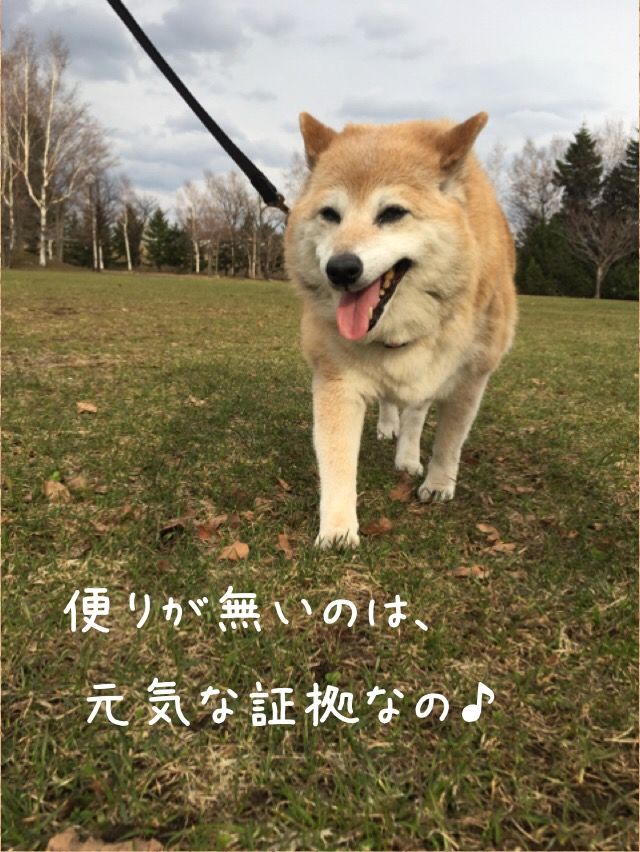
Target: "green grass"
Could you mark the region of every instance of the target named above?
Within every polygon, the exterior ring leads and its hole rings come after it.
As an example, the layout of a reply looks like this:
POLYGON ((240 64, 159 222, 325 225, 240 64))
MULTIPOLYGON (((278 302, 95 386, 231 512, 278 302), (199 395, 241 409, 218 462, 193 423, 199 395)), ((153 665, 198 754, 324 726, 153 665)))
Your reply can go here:
MULTIPOLYGON (((392 447, 376 442, 374 413, 367 418, 361 456, 359 512, 362 524, 387 515, 394 529, 349 554, 314 552, 318 497, 311 433, 310 376, 298 352, 298 301, 288 284, 81 273, 7 272, 4 285, 4 650, 3 848, 44 849, 48 838, 70 826, 109 841, 150 836, 179 849, 297 848, 330 849, 636 849, 636 339, 636 304, 524 297, 516 344, 493 379, 465 449, 456 501, 428 507, 389 499, 396 481, 392 447), (71 632, 63 610, 75 588, 107 586, 111 601, 110 634, 71 632), (354 692, 359 725, 333 721, 314 729, 304 708, 314 680, 354 692), (257 593, 264 630, 221 634, 213 605, 228 587, 257 593), (265 687, 293 687, 295 727, 252 728, 249 697, 259 679, 265 687), (147 687, 153 678, 175 680, 190 727, 150 725, 147 687), (132 724, 118 730, 101 717, 86 725, 92 683, 115 682, 126 701, 114 708, 132 724), (199 696, 208 685, 239 692, 234 715, 216 727, 199 696), (367 625, 367 602, 386 603, 400 594, 410 618, 397 629, 367 625), (382 726, 364 694, 375 685, 404 691, 399 717, 382 726), (452 704, 446 721, 415 719, 414 701, 429 690, 444 693, 452 704), (459 711, 473 699, 478 680, 490 685, 497 697, 475 725, 463 723, 459 711), (323 624, 322 607, 341 596, 359 605, 356 626, 323 624), (79 476, 88 482, 68 503, 51 503, 43 493, 44 481, 79 476), (128 605, 129 592, 151 595, 152 613, 140 630, 128 605), (199 540, 193 526, 223 512, 231 516, 211 540, 199 540), (478 524, 493 525, 514 551, 492 554, 478 524), (250 545, 247 561, 219 562, 219 553, 236 538, 250 545), (160 607, 171 596, 186 607, 179 627, 166 622, 160 607), (490 571, 483 580, 451 576, 450 570, 479 563, 490 571), (211 603, 199 619, 186 603, 205 594, 211 603), (294 544, 293 560, 276 548, 281 532, 294 544), (162 535, 167 520, 192 513, 192 520, 162 535), (281 625, 272 606, 280 600, 291 624, 281 625), (77 414, 79 400, 93 401, 98 413, 77 414), (307 617, 300 599, 307 598, 315 613, 307 617), (412 621, 417 617, 430 625, 425 634, 412 621)), ((430 419, 422 443, 426 455, 434 427, 430 419)))

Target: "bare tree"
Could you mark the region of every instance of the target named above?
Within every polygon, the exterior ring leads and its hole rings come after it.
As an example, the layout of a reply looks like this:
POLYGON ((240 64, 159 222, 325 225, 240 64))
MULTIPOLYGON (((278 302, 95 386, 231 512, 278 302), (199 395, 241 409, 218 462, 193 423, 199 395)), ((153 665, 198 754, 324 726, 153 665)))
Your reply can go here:
POLYGON ((623 160, 628 139, 628 135, 625 131, 622 120, 616 120, 608 119, 598 128, 594 132, 594 137, 599 152, 602 158, 603 172, 607 174, 622 160, 623 160))
POLYGON ((205 199, 202 192, 198 189, 196 185, 189 181, 184 186, 178 193, 177 205, 178 220, 187 233, 193 249, 196 275, 200 273, 200 246, 204 236, 205 199))
POLYGON ((117 186, 117 190, 118 200, 121 212, 118 224, 121 230, 127 268, 130 273, 133 269, 130 234, 130 212, 134 205, 136 200, 130 181, 124 174, 119 179, 117 186))
POLYGON ((305 158, 301 153, 296 151, 292 156, 289 169, 285 177, 285 190, 287 199, 290 205, 294 202, 302 190, 310 172, 305 158))
POLYGON ((225 222, 221 211, 217 205, 216 196, 210 194, 210 187, 208 183, 204 197, 202 219, 202 229, 207 249, 207 275, 219 275, 220 244, 225 230, 225 222))
POLYGON ((244 227, 247 243, 247 273, 249 278, 261 278, 270 276, 273 259, 273 249, 281 234, 284 224, 284 217, 282 212, 275 208, 267 206, 257 193, 253 199, 248 201, 247 214, 244 227))
POLYGON ((249 197, 246 184, 236 172, 231 172, 224 176, 216 176, 207 171, 205 177, 208 192, 215 200, 216 205, 224 222, 226 234, 229 241, 231 257, 231 276, 235 275, 237 268, 237 254, 240 232, 246 220, 249 203, 249 197))
POLYGON ((263 210, 262 219, 262 237, 261 242, 262 252, 261 271, 263 276, 268 279, 272 275, 274 263, 279 259, 283 261, 282 253, 283 249, 283 233, 286 220, 282 211, 272 207, 267 207, 263 210))
POLYGON ((602 282, 611 266, 617 261, 627 256, 634 251, 637 236, 637 223, 632 216, 613 216, 601 206, 594 209, 579 208, 566 210, 564 214, 566 238, 573 251, 582 258, 594 264, 596 273, 594 298, 600 298, 602 282))
POLYGON ((105 169, 91 173, 85 182, 85 219, 90 221, 92 253, 92 266, 95 271, 102 271, 105 267, 105 249, 110 242, 116 220, 116 211, 120 203, 118 183, 112 179, 108 171, 105 169))
POLYGON ((90 120, 86 106, 78 102, 75 90, 66 88, 63 77, 67 62, 67 51, 59 37, 54 36, 49 39, 42 57, 38 55, 33 37, 24 30, 18 37, 11 53, 11 61, 15 65, 10 96, 16 105, 15 111, 7 113, 7 130, 16 141, 14 165, 22 176, 29 196, 39 212, 39 262, 42 267, 47 265, 47 238, 48 216, 51 209, 72 196, 98 164, 104 167, 109 159, 101 130, 90 120))
POLYGON ((10 81, 10 77, 13 72, 13 62, 5 56, 2 60, 0 110, 0 146, 3 154, 0 160, 0 195, 7 214, 8 226, 8 234, 3 253, 3 263, 9 266, 14 252, 16 240, 16 221, 17 181, 19 174, 17 167, 16 139, 8 130, 9 121, 7 116, 10 111, 15 112, 15 101, 10 95, 12 88, 10 81))
POLYGON ((485 159, 484 164, 485 169, 493 185, 499 200, 504 204, 507 196, 507 148, 499 139, 493 145, 485 159))
POLYGON ((547 146, 536 146, 532 139, 527 139, 521 152, 513 157, 509 175, 510 185, 508 196, 508 209, 518 231, 523 231, 533 223, 539 222, 545 224, 561 207, 562 190, 552 182, 556 161, 564 151, 566 144, 562 139, 555 139, 547 146))
POLYGON ((247 274, 249 278, 262 277, 261 250, 265 219, 265 215, 267 208, 260 196, 256 194, 252 199, 247 199, 247 212, 244 229, 246 233, 247 243, 247 274))

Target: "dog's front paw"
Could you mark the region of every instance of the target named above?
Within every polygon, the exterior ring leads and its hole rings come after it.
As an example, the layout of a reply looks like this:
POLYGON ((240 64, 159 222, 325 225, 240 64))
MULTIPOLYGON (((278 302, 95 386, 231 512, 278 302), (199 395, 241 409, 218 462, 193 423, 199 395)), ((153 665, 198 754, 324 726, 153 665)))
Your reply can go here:
POLYGON ((341 527, 328 527, 321 529, 315 541, 315 546, 324 550, 336 547, 341 549, 358 547, 360 540, 357 532, 357 528, 341 527))
POLYGON ((377 427, 377 436, 378 440, 392 440, 398 437, 399 426, 397 426, 392 423, 387 422, 381 423, 379 420, 377 427))
POLYGON ((412 460, 408 458, 395 458, 395 469, 401 472, 406 472, 413 476, 421 476, 424 471, 423 465, 421 464, 419 460, 412 460))
POLYGON ((398 437, 400 430, 400 421, 399 412, 396 406, 389 404, 381 403, 377 424, 377 436, 378 440, 392 440, 398 437))
POLYGON ((453 499, 455 492, 455 483, 446 484, 431 483, 428 476, 424 483, 418 489, 418 497, 421 502, 429 503, 430 502, 447 502, 453 499))

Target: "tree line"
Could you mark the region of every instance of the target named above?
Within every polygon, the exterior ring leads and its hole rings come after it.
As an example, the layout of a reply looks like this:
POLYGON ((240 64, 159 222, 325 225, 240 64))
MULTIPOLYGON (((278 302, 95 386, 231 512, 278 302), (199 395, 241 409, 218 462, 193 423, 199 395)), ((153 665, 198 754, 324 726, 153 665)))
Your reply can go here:
POLYGON ((624 299, 638 299, 638 138, 625 137, 620 125, 608 124, 596 135, 583 123, 569 143, 556 139, 546 146, 536 146, 530 139, 513 159, 508 177, 507 206, 515 230, 518 255, 516 281, 519 292, 531 294, 602 297, 624 299))
MULTIPOLYGON (((108 268, 145 269, 264 278, 284 276, 282 213, 266 207, 245 179, 234 171, 221 175, 205 171, 200 179, 187 182, 176 194, 174 221, 151 196, 137 193, 126 176, 118 172, 107 134, 65 78, 69 52, 58 35, 39 45, 28 28, 18 32, 2 59, 2 103, 0 120, 2 229, 2 264, 8 266, 36 260, 41 267, 60 261, 101 270, 108 268)), ((516 283, 521 293, 637 299, 638 267, 638 139, 625 137, 620 125, 609 124, 597 133, 582 125, 571 140, 554 139, 546 146, 527 141, 508 163, 503 146, 496 145, 485 163, 502 199, 515 234, 518 256, 516 283)), ((306 174, 302 156, 294 155, 287 181, 287 195, 293 199, 306 174)))
POLYGON ((234 172, 218 176, 205 170, 200 187, 190 181, 178 192, 175 205, 177 216, 173 222, 152 197, 135 192, 128 177, 117 172, 117 162, 110 149, 108 135, 64 77, 70 56, 60 36, 53 36, 40 46, 27 28, 20 31, 2 57, 2 97, 0 118, 2 227, 2 262, 5 267, 36 260, 42 268, 58 261, 90 267, 97 271, 112 268, 205 272, 212 275, 284 276, 282 233, 284 222, 281 212, 267 208, 245 179, 234 172))

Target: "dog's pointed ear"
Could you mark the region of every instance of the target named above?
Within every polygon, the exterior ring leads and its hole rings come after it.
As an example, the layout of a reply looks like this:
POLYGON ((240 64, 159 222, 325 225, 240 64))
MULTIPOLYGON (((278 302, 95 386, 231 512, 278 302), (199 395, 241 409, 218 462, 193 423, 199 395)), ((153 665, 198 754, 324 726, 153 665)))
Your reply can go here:
POLYGON ((443 171, 451 174, 457 170, 470 150, 478 135, 485 126, 488 120, 488 113, 480 112, 445 132, 439 141, 440 156, 440 166, 443 171))
POLYGON ((304 143, 306 157, 309 168, 313 168, 320 154, 327 149, 336 135, 336 131, 325 125, 306 112, 302 112, 299 117, 300 128, 304 143))

